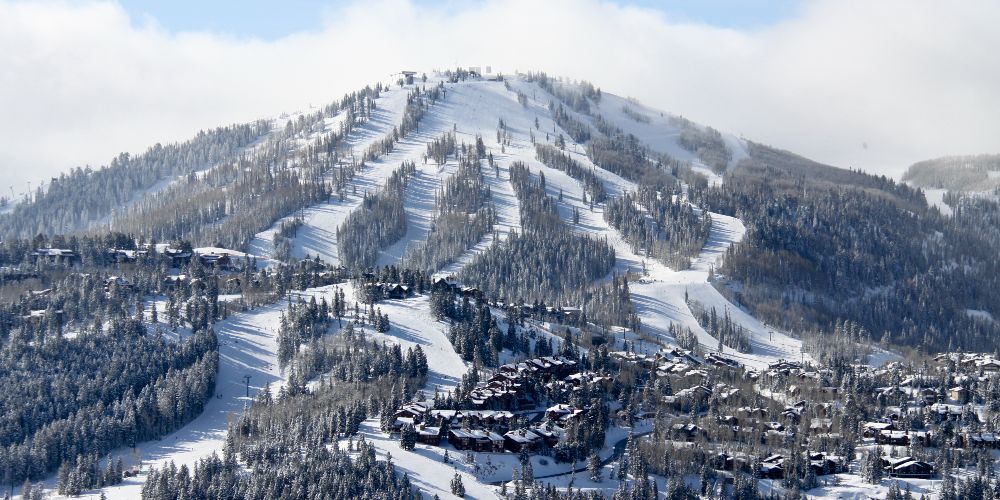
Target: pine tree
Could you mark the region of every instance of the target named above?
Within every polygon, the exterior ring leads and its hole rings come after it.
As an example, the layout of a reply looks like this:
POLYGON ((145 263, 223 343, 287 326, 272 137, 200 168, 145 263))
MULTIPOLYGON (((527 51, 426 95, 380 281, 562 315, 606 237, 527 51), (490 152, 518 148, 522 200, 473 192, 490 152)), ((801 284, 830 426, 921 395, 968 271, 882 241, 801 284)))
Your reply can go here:
POLYGON ((590 474, 590 479, 595 482, 602 482, 602 467, 600 458, 597 453, 594 453, 589 456, 588 461, 587 467, 590 474))
POLYGON ((414 449, 417 441, 418 434, 413 425, 411 424, 407 424, 401 429, 400 444, 400 448, 409 451, 414 449))
POLYGON ((451 489, 451 493, 461 498, 465 496, 466 492, 463 483, 461 475, 457 472, 456 472, 450 484, 451 489))
POLYGON ((882 452, 881 447, 877 447, 873 450, 868 451, 862 459, 860 472, 863 479, 870 484, 879 484, 883 476, 882 458, 882 452))

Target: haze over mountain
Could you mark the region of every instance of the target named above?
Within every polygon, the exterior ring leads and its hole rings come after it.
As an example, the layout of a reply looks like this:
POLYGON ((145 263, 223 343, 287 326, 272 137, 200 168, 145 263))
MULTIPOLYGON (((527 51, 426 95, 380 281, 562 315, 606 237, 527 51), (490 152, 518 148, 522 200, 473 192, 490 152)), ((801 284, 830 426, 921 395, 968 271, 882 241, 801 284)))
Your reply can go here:
POLYGON ((933 189, 943 189, 955 191, 987 192, 1000 187, 1000 154, 984 154, 983 155, 951 156, 922 161, 910 166, 901 179, 915 186, 933 189))

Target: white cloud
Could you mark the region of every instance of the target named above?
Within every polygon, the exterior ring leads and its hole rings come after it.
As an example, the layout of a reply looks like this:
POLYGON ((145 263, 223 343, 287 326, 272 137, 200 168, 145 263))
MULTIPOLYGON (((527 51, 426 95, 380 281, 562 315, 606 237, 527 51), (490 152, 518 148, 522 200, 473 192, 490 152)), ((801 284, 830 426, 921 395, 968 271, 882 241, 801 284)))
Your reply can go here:
POLYGON ((589 80, 612 92, 633 96, 650 105, 830 163, 897 175, 910 162, 938 155, 1000 151, 1000 65, 992 50, 1000 45, 1000 4, 987 0, 952 3, 901 0, 881 2, 822 0, 806 4, 795 17, 767 28, 744 32, 672 20, 659 11, 622 7, 597 0, 487 1, 464 7, 419 7, 403 0, 356 3, 328 13, 323 30, 266 42, 204 33, 171 34, 147 19, 131 19, 116 3, 0 3, 0 193, 81 164, 101 165, 120 150, 139 151, 156 142, 185 139, 201 128, 257 118, 327 102, 400 69, 490 64, 505 71, 536 70, 589 80))

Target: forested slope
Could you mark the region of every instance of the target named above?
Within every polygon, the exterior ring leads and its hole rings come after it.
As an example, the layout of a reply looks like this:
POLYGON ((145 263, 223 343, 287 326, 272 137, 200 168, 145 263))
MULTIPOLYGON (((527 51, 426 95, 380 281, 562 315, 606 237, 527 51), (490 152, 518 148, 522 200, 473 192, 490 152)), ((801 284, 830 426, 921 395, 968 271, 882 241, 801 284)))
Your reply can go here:
POLYGON ((718 272, 739 283, 735 297, 762 319, 797 329, 830 329, 837 319, 853 319, 880 339, 936 350, 957 347, 968 349, 988 349, 1000 329, 997 324, 972 321, 966 310, 1000 311, 997 294, 999 265, 993 244, 978 227, 978 222, 967 218, 948 219, 926 205, 922 192, 887 178, 826 166, 768 147, 752 144, 749 158, 728 174, 724 185, 696 191, 695 198, 708 209, 740 218, 747 225, 747 237, 730 250, 718 272))

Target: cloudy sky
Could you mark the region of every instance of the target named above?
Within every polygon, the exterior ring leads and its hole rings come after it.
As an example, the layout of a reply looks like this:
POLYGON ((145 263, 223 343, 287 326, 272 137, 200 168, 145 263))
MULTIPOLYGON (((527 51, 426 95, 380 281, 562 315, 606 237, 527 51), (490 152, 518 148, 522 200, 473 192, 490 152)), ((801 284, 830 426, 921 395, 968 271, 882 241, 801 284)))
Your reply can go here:
POLYGON ((29 2, 0 0, 0 193, 19 192, 75 165, 102 165, 120 151, 140 152, 153 143, 185 139, 201 128, 279 114, 323 103, 405 68, 427 69, 488 64, 505 72, 536 70, 591 81, 607 90, 692 119, 836 165, 895 175, 915 161, 940 155, 1000 152, 1000 29, 1000 1, 745 0, 619 0, 488 0, 465 2, 451 0, 233 1, 162 0, 29 2))

